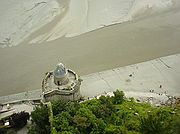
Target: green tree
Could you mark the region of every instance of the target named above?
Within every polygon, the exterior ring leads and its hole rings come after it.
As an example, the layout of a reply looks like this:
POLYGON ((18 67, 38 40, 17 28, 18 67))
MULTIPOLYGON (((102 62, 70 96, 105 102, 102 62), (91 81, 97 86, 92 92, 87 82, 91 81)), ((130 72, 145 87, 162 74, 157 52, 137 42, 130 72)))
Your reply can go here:
POLYGON ((161 109, 160 110, 149 112, 151 113, 148 113, 147 117, 141 117, 140 128, 140 132, 143 134, 151 134, 149 133, 158 134, 170 134, 171 132, 172 119, 169 111, 161 109))
POLYGON ((178 119, 177 117, 173 123, 172 129, 173 129, 172 133, 175 134, 180 134, 180 116, 178 119))
POLYGON ((180 115, 180 107, 176 106, 174 108, 165 106, 158 108, 146 103, 139 103, 135 102, 132 98, 130 100, 124 98, 124 93, 121 91, 115 91, 113 97, 108 97, 102 96, 98 99, 88 100, 84 102, 80 103, 74 102, 67 102, 57 101, 52 103, 52 108, 53 114, 51 114, 51 119, 53 123, 53 130, 50 130, 50 126, 48 116, 48 111, 46 107, 42 105, 42 106, 38 108, 31 114, 33 123, 31 128, 29 130, 29 134, 48 134, 51 132, 52 134, 55 129, 54 133, 61 134, 141 134, 152 134, 150 133, 157 134, 179 134, 179 128, 180 121, 178 120, 180 115))
POLYGON ((67 102, 60 100, 56 101, 55 100, 52 104, 53 115, 55 115, 55 116, 60 113, 60 112, 65 111, 67 102))
POLYGON ((67 112, 62 112, 58 114, 59 115, 54 116, 54 125, 52 126, 55 126, 56 130, 59 131, 67 131, 71 130, 70 122, 68 122, 72 120, 72 119, 71 115, 67 112))
POLYGON ((99 99, 100 104, 99 105, 96 110, 95 112, 94 110, 95 115, 99 118, 103 118, 105 121, 107 118, 107 121, 109 116, 110 118, 110 116, 114 111, 115 113, 115 106, 113 105, 111 97, 107 96, 108 97, 103 96, 102 95, 99 99))
POLYGON ((77 112, 73 119, 73 121, 76 125, 80 132, 85 133, 90 133, 92 131, 92 127, 93 127, 96 121, 96 116, 88 109, 84 108, 80 108, 77 112))
POLYGON ((50 132, 50 125, 48 115, 48 110, 46 106, 44 105, 40 106, 42 107, 37 107, 31 114, 32 121, 32 125, 29 130, 29 134, 49 134, 50 132))
POLYGON ((123 126, 116 126, 111 124, 107 126, 105 130, 105 134, 128 134, 128 133, 127 129, 123 126))
POLYGON ((72 116, 74 116, 76 113, 80 108, 80 104, 77 102, 70 102, 66 103, 65 111, 67 112, 72 116))
POLYGON ((123 91, 115 90, 117 91, 113 92, 114 96, 112 97, 113 101, 113 104, 122 104, 122 103, 124 100, 124 95, 123 91))
POLYGON ((106 127, 106 123, 102 120, 104 119, 99 118, 101 119, 96 119, 95 124, 94 122, 93 127, 91 133, 92 134, 103 134, 106 127))

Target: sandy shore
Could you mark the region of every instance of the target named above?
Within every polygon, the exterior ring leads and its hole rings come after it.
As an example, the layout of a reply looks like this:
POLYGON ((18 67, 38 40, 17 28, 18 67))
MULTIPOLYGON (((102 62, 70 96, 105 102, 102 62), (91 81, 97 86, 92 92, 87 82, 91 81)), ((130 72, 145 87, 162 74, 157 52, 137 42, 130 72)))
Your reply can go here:
MULTIPOLYGON (((118 89, 123 91, 128 98, 133 97, 144 102, 149 102, 153 104, 166 104, 168 100, 171 101, 175 101, 175 97, 176 98, 180 97, 180 89, 179 91, 180 83, 179 84, 180 74, 176 72, 180 72, 180 53, 175 55, 168 56, 166 57, 162 57, 149 61, 131 65, 112 69, 81 76, 82 82, 80 91, 83 98, 87 99, 97 97, 103 95, 112 95, 114 90, 115 91, 118 89), (146 73, 150 71, 152 73, 146 73)), ((37 89, 35 90, 27 91, 16 94, 5 96, 0 96, 0 103, 3 104, 12 103, 16 103, 20 101, 35 100, 40 100, 42 97, 42 89, 37 89)))
POLYGON ((180 27, 180 10, 179 6, 166 12, 143 18, 138 19, 138 21, 115 25, 111 26, 76 37, 70 38, 63 38, 48 42, 44 42, 40 44, 36 44, 30 45, 26 43, 33 38, 30 37, 24 42, 20 45, 15 47, 9 48, 0 49, 0 77, 1 75, 0 84, 0 96, 16 93, 29 90, 36 89, 41 87, 41 82, 45 72, 53 69, 57 62, 63 62, 70 68, 77 72, 78 74, 83 75, 116 67, 123 66, 153 59, 159 57, 179 53, 180 51, 180 27))

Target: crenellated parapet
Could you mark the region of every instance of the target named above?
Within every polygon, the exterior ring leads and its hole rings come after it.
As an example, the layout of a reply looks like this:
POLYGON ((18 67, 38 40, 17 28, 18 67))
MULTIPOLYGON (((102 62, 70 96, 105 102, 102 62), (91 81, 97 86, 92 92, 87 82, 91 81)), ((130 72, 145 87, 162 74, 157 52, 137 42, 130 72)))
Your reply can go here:
POLYGON ((61 63, 59 63, 54 71, 47 72, 42 82, 42 99, 44 102, 56 100, 61 99, 67 101, 72 101, 79 100, 81 96, 80 95, 80 91, 81 79, 79 79, 79 76, 73 71, 69 69, 66 69, 64 65, 61 63))

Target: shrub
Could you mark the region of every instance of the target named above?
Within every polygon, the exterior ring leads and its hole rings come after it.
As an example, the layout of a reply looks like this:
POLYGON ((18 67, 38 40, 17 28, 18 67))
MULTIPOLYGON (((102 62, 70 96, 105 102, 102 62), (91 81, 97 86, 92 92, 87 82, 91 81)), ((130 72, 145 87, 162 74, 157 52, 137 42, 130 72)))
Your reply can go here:
POLYGON ((29 120, 29 116, 30 117, 28 112, 23 112, 25 111, 18 113, 14 113, 10 118, 10 126, 12 126, 12 127, 17 129, 21 128, 27 124, 27 120, 29 120))
POLYGON ((50 125, 48 117, 49 117, 48 114, 48 110, 46 106, 42 105, 41 107, 37 107, 31 114, 32 121, 32 125, 29 129, 29 134, 37 134, 35 133, 42 134, 49 134, 50 132, 50 125))
POLYGON ((116 90, 116 91, 112 93, 114 93, 114 97, 112 97, 113 101, 112 100, 113 104, 121 104, 122 104, 122 103, 124 100, 124 95, 123 91, 116 90))
POLYGON ((171 128, 170 126, 172 125, 172 121, 171 116, 169 112, 170 111, 163 110, 161 109, 157 111, 153 111, 148 114, 147 117, 141 117, 140 128, 141 133, 144 134, 151 134, 149 133, 158 134, 170 134, 171 130, 170 128, 171 128))

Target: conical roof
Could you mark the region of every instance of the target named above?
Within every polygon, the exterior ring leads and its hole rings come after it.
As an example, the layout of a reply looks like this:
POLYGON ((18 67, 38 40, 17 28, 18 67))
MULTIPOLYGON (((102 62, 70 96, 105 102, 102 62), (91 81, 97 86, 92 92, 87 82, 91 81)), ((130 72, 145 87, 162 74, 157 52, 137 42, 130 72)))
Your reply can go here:
POLYGON ((60 64, 57 64, 56 68, 53 73, 54 77, 59 78, 65 77, 66 73, 67 75, 67 70, 63 64, 62 63, 58 63, 60 64))

